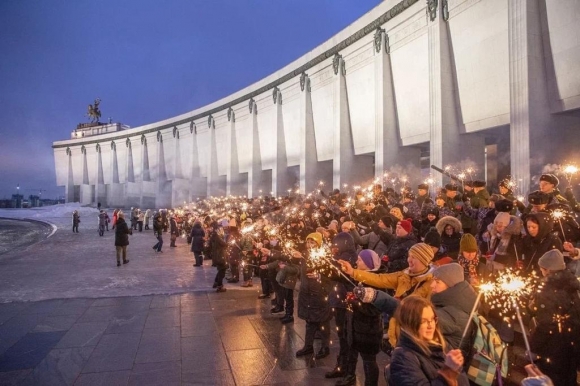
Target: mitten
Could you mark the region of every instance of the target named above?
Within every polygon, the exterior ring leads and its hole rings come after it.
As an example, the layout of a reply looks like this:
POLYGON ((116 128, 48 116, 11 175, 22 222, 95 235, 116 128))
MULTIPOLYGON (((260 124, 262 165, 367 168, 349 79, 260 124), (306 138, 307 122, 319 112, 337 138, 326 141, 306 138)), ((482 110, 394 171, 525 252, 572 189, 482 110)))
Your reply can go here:
POLYGON ((353 294, 364 303, 372 303, 376 298, 377 292, 378 291, 374 289, 369 287, 363 287, 360 283, 358 286, 353 289, 353 294))

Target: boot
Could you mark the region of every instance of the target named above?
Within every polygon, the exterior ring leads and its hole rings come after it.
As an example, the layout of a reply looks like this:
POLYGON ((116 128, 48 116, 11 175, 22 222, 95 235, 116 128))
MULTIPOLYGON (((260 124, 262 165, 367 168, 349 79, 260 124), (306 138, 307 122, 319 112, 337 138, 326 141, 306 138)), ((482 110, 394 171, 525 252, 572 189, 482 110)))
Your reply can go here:
POLYGON ((117 261, 117 267, 121 266, 121 265, 120 261, 117 261))
POLYGON ((378 364, 374 361, 363 361, 363 365, 365 377, 365 386, 374 386, 378 385, 379 375, 379 369, 378 364))
POLYGON ((322 359, 328 356, 329 356, 330 352, 329 347, 323 347, 316 353, 315 358, 316 359, 322 359))
POLYGON ((306 356, 307 355, 315 353, 312 346, 306 346, 296 352, 296 357, 306 356))
POLYGON ((345 376, 346 375, 345 368, 344 366, 341 366, 341 358, 339 357, 337 361, 337 363, 335 367, 332 371, 328 372, 325 373, 325 378, 331 379, 332 378, 341 378, 345 376))
POLYGON ((352 374, 351 375, 347 375, 335 383, 335 386, 352 386, 356 384, 356 375, 352 374))
POLYGON ((216 281, 215 283, 214 281, 212 289, 213 287, 214 289, 219 287, 219 285, 216 281))
POLYGON ((249 281, 243 282, 245 283, 240 286, 242 287, 252 287, 253 285, 251 280, 247 280, 249 281))
POLYGON ((128 264, 129 262, 129 260, 127 259, 125 260, 123 260, 123 264, 128 264))
POLYGON ((284 317, 280 319, 281 323, 284 324, 293 323, 294 321, 294 317, 291 315, 285 315, 284 317))
POLYGON ((217 293, 226 292, 226 288, 225 288, 222 286, 218 286, 216 290, 217 293))

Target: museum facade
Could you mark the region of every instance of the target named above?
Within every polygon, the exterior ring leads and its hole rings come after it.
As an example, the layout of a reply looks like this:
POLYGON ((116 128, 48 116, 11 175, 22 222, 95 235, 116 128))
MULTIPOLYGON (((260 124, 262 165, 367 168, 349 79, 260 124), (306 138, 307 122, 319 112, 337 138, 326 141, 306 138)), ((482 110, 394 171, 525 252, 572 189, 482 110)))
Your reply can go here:
MULTIPOLYGON (((311 192, 321 180, 335 188, 379 178, 389 169, 423 170, 431 164, 441 166, 471 161, 480 177, 492 183, 510 173, 523 194, 534 186, 533 176, 540 173, 543 165, 577 161, 580 139, 580 4, 578 0, 386 0, 324 43, 278 71, 229 96, 183 115, 131 129, 114 123, 77 129, 69 140, 53 142, 57 185, 66 187, 66 201, 120 207, 174 207, 199 197, 227 195, 285 195, 289 189, 311 192)), ((443 183, 442 175, 433 174, 434 185, 443 183)), ((420 173, 408 177, 421 179, 420 173)))

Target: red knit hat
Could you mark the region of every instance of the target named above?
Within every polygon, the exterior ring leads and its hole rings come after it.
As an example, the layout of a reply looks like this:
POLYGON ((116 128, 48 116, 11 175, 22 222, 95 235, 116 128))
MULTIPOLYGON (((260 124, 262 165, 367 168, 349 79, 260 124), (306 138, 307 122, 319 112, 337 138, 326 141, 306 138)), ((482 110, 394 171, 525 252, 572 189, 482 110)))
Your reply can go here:
POLYGON ((407 233, 411 233, 413 227, 411 221, 407 220, 402 220, 400 221, 399 221, 398 225, 400 225, 407 233))

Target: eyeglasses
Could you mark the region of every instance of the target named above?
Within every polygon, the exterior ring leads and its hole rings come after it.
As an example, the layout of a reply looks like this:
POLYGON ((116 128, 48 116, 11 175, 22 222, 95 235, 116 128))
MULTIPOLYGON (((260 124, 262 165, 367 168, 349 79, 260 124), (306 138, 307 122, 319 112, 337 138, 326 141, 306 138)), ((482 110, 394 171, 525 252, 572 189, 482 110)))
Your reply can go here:
POLYGON ((432 325, 430 324, 437 325, 438 321, 438 317, 434 317, 433 319, 422 319, 421 321, 421 325, 423 326, 432 325))

